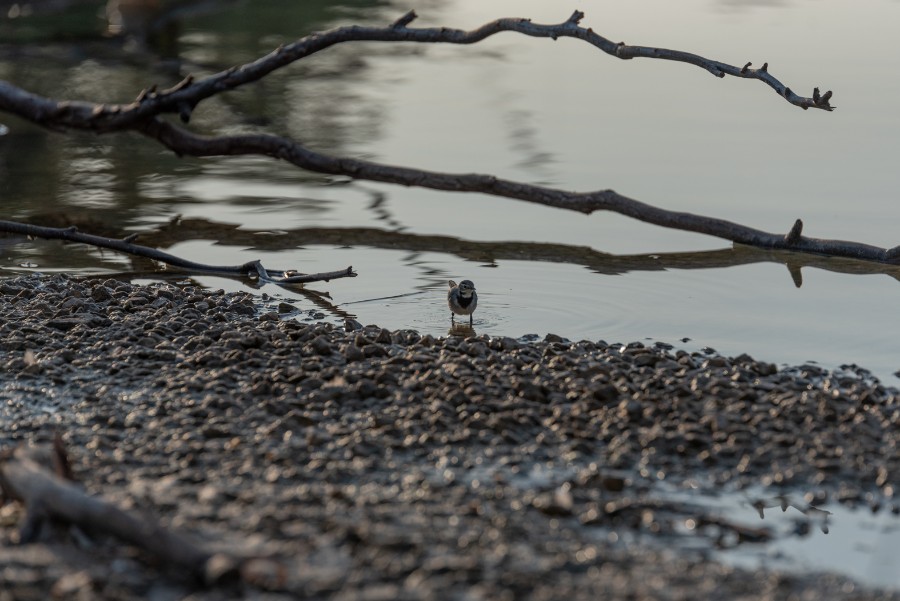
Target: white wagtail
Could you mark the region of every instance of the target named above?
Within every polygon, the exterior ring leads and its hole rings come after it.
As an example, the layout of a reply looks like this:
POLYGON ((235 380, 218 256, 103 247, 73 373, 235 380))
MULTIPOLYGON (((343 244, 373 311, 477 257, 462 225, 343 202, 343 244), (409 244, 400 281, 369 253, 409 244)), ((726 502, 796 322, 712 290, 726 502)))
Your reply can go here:
POLYGON ((470 327, 473 322, 473 314, 476 308, 478 299, 475 287, 472 281, 468 280, 463 280, 457 285, 455 281, 449 280, 450 289, 447 296, 448 300, 448 304, 451 311, 451 322, 454 322, 454 314, 465 315, 469 315, 470 319, 470 327))

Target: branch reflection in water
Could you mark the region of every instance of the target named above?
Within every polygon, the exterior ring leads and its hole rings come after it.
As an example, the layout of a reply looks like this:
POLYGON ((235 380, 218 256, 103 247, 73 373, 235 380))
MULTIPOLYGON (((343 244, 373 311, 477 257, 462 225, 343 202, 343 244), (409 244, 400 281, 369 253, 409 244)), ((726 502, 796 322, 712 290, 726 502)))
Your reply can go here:
POLYGON ((213 240, 216 244, 245 246, 251 249, 268 251, 289 250, 308 245, 359 246, 383 249, 452 254, 466 260, 489 264, 504 260, 548 262, 581 265, 596 273, 607 275, 620 275, 628 272, 725 268, 767 262, 784 264, 796 287, 802 286, 802 267, 811 267, 844 274, 884 274, 900 281, 900 266, 782 251, 766 250, 739 245, 712 251, 625 255, 614 255, 583 246, 535 242, 471 241, 450 236, 418 234, 371 228, 301 228, 277 231, 241 229, 234 225, 213 222, 205 219, 192 218, 175 220, 155 230, 141 235, 141 240, 156 247, 168 247, 177 243, 198 239, 213 240))

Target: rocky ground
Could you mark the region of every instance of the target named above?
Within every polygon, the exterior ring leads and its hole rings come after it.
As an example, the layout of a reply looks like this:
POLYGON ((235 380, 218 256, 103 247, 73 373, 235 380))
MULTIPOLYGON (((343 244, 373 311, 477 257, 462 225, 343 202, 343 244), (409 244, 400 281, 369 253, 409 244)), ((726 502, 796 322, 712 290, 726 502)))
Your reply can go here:
POLYGON ((238 555, 275 557, 284 570, 266 582, 203 585, 121 541, 56 528, 36 543, 15 544, 25 511, 15 502, 0 508, 0 599, 337 599, 356 600, 431 599, 900 599, 897 592, 871 590, 842 577, 739 570, 717 562, 715 552, 686 552, 680 541, 688 537, 723 544, 762 544, 769 534, 765 528, 747 529, 699 506, 661 499, 654 484, 692 482, 704 490, 753 485, 808 495, 807 501, 864 504, 892 512, 899 471, 899 393, 850 368, 834 374, 809 366, 783 370, 745 356, 733 358, 602 342, 571 342, 554 337, 532 342, 483 336, 440 339, 370 326, 349 332, 328 323, 307 323, 262 308, 253 297, 164 284, 140 286, 117 280, 30 276, 0 281, 0 446, 64 436, 76 476, 88 491, 182 531, 210 548, 238 555))

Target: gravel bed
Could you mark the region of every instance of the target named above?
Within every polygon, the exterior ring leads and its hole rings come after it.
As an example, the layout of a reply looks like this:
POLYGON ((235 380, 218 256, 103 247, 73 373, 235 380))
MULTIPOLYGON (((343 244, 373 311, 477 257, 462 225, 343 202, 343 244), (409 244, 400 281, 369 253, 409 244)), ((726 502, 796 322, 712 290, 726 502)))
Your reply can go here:
POLYGON ((900 466, 898 393, 855 367, 829 372, 813 365, 782 369, 744 355, 732 358, 641 345, 567 340, 551 335, 537 342, 484 336, 439 338, 369 326, 351 331, 323 322, 303 323, 263 309, 252 295, 162 284, 142 286, 116 280, 29 276, 0 282, 0 447, 64 435, 76 475, 88 491, 160 518, 215 549, 280 557, 287 577, 265 590, 249 587, 202 588, 119 542, 63 533, 34 544, 14 545, 23 510, 13 503, 0 508, 0 600, 57 598, 166 599, 487 599, 900 599, 897 593, 869 590, 843 577, 740 570, 715 561, 715 553, 683 551, 679 539, 705 536, 711 549, 727 535, 742 544, 764 535, 710 519, 700 507, 662 500, 652 492, 659 478, 675 485, 689 481, 704 491, 752 486, 807 495, 808 502, 835 501, 897 512, 894 497, 900 466), (681 526, 687 518, 708 525, 687 535, 681 526))

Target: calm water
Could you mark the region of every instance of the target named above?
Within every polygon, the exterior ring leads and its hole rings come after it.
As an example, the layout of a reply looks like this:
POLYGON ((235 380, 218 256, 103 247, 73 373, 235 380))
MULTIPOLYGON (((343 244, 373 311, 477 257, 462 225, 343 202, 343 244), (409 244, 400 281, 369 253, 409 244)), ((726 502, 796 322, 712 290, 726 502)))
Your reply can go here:
MULTIPOLYGON (((733 64, 769 62, 770 70, 795 90, 834 89, 836 112, 803 111, 785 103, 759 82, 714 78, 696 67, 660 61, 618 61, 574 40, 547 41, 506 33, 470 47, 361 44, 340 46, 285 70, 258 85, 200 105, 191 123, 199 130, 213 132, 265 130, 292 136, 320 150, 437 170, 492 173, 513 179, 579 190, 610 188, 651 204, 726 218, 764 229, 786 231, 797 216, 805 219, 807 235, 848 239, 886 246, 900 243, 896 232, 900 119, 898 115, 900 54, 893 47, 900 2, 763 2, 642 0, 581 3, 586 25, 615 40, 689 50, 733 64)), ((143 240, 194 260, 235 264, 259 257, 268 267, 320 271, 353 265, 361 276, 310 287, 331 296, 329 304, 268 286, 263 292, 330 315, 354 314, 361 322, 442 334, 450 327, 444 297, 447 278, 475 280, 481 298, 475 331, 495 335, 546 334, 613 341, 663 340, 689 349, 710 346, 730 356, 744 352, 777 363, 861 364, 894 386, 900 363, 896 335, 899 269, 870 269, 860 263, 736 250, 718 239, 655 227, 609 214, 587 216, 478 195, 461 195, 320 177, 263 158, 178 159, 136 135, 94 136, 49 134, 2 116, 11 131, 0 139, 0 210, 10 218, 37 222, 49 215, 82 221, 84 231, 151 232, 143 240), (798 288, 787 265, 803 276, 798 288)), ((0 75, 38 92, 68 97, 126 102, 148 83, 170 84, 189 72, 202 76, 254 58, 307 32, 348 23, 383 24, 404 13, 406 4, 235 2, 218 12, 185 15, 157 50, 128 49, 100 39, 3 48, 0 75)), ((0 264, 6 271, 145 271, 152 266, 94 249, 3 239, 0 264)), ((539 22, 563 22, 574 8, 554 1, 420 2, 418 25, 473 27, 500 16, 528 16, 539 22)), ((1 37, 28 39, 24 19, 4 21, 1 37)), ((205 286, 235 289, 246 285, 217 278, 198 278, 205 286)), ((92 12, 79 26, 89 31, 103 25, 92 12)))
MULTIPOLYGON (((504 34, 470 47, 359 44, 337 47, 269 77, 262 84, 204 103, 194 114, 192 125, 203 132, 269 131, 300 139, 317 150, 436 170, 491 173, 513 179, 577 190, 609 188, 651 204, 738 221, 759 228, 784 232, 800 216, 810 236, 849 239, 884 246, 897 245, 900 129, 900 56, 895 47, 900 2, 695 0, 633 0, 626 2, 580 2, 586 25, 615 40, 687 50, 734 64, 768 62, 776 77, 808 96, 814 86, 834 90, 835 112, 803 111, 785 103, 759 82, 715 78, 693 66, 649 60, 618 61, 574 40, 549 41, 504 34)), ((136 135, 98 136, 50 134, 0 114, 10 131, 0 138, 0 213, 5 218, 44 223, 79 223, 82 230, 111 235, 143 231, 142 241, 194 260, 222 264, 261 259, 268 268, 325 271, 353 265, 360 277, 313 285, 307 294, 210 277, 196 278, 207 287, 257 291, 332 320, 351 315, 363 322, 446 335, 450 322, 444 299, 447 279, 473 279, 481 297, 474 329, 491 335, 558 334, 577 339, 666 341, 691 350, 708 345, 729 356, 745 352, 778 364, 863 365, 893 386, 900 363, 896 332, 900 271, 860 263, 738 249, 716 239, 654 227, 609 214, 586 216, 477 195, 458 195, 317 176, 263 158, 179 159, 136 135)), ((32 90, 61 97, 126 102, 151 83, 170 85, 188 73, 203 76, 255 58, 310 31, 351 23, 386 24, 409 8, 382 2, 227 2, 219 12, 185 14, 155 49, 123 48, 96 35, 102 25, 93 6, 61 19, 46 15, 0 21, 0 76, 32 90)), ((132 273, 143 280, 161 276, 147 263, 85 247, 0 238, 0 270, 7 275, 23 272, 132 273)), ((471 28, 500 16, 526 16, 540 22, 562 22, 576 6, 546 1, 422 0, 417 24, 471 28)), ((839 528, 853 519, 837 514, 830 545, 838 560, 811 557, 811 546, 790 551, 790 541, 775 550, 832 570, 853 562, 839 528)), ((896 579, 868 576, 862 568, 848 572, 873 584, 897 587, 896 579)), ((858 561, 877 570, 876 554, 858 561)), ((871 546, 887 540, 872 529, 871 546)))

